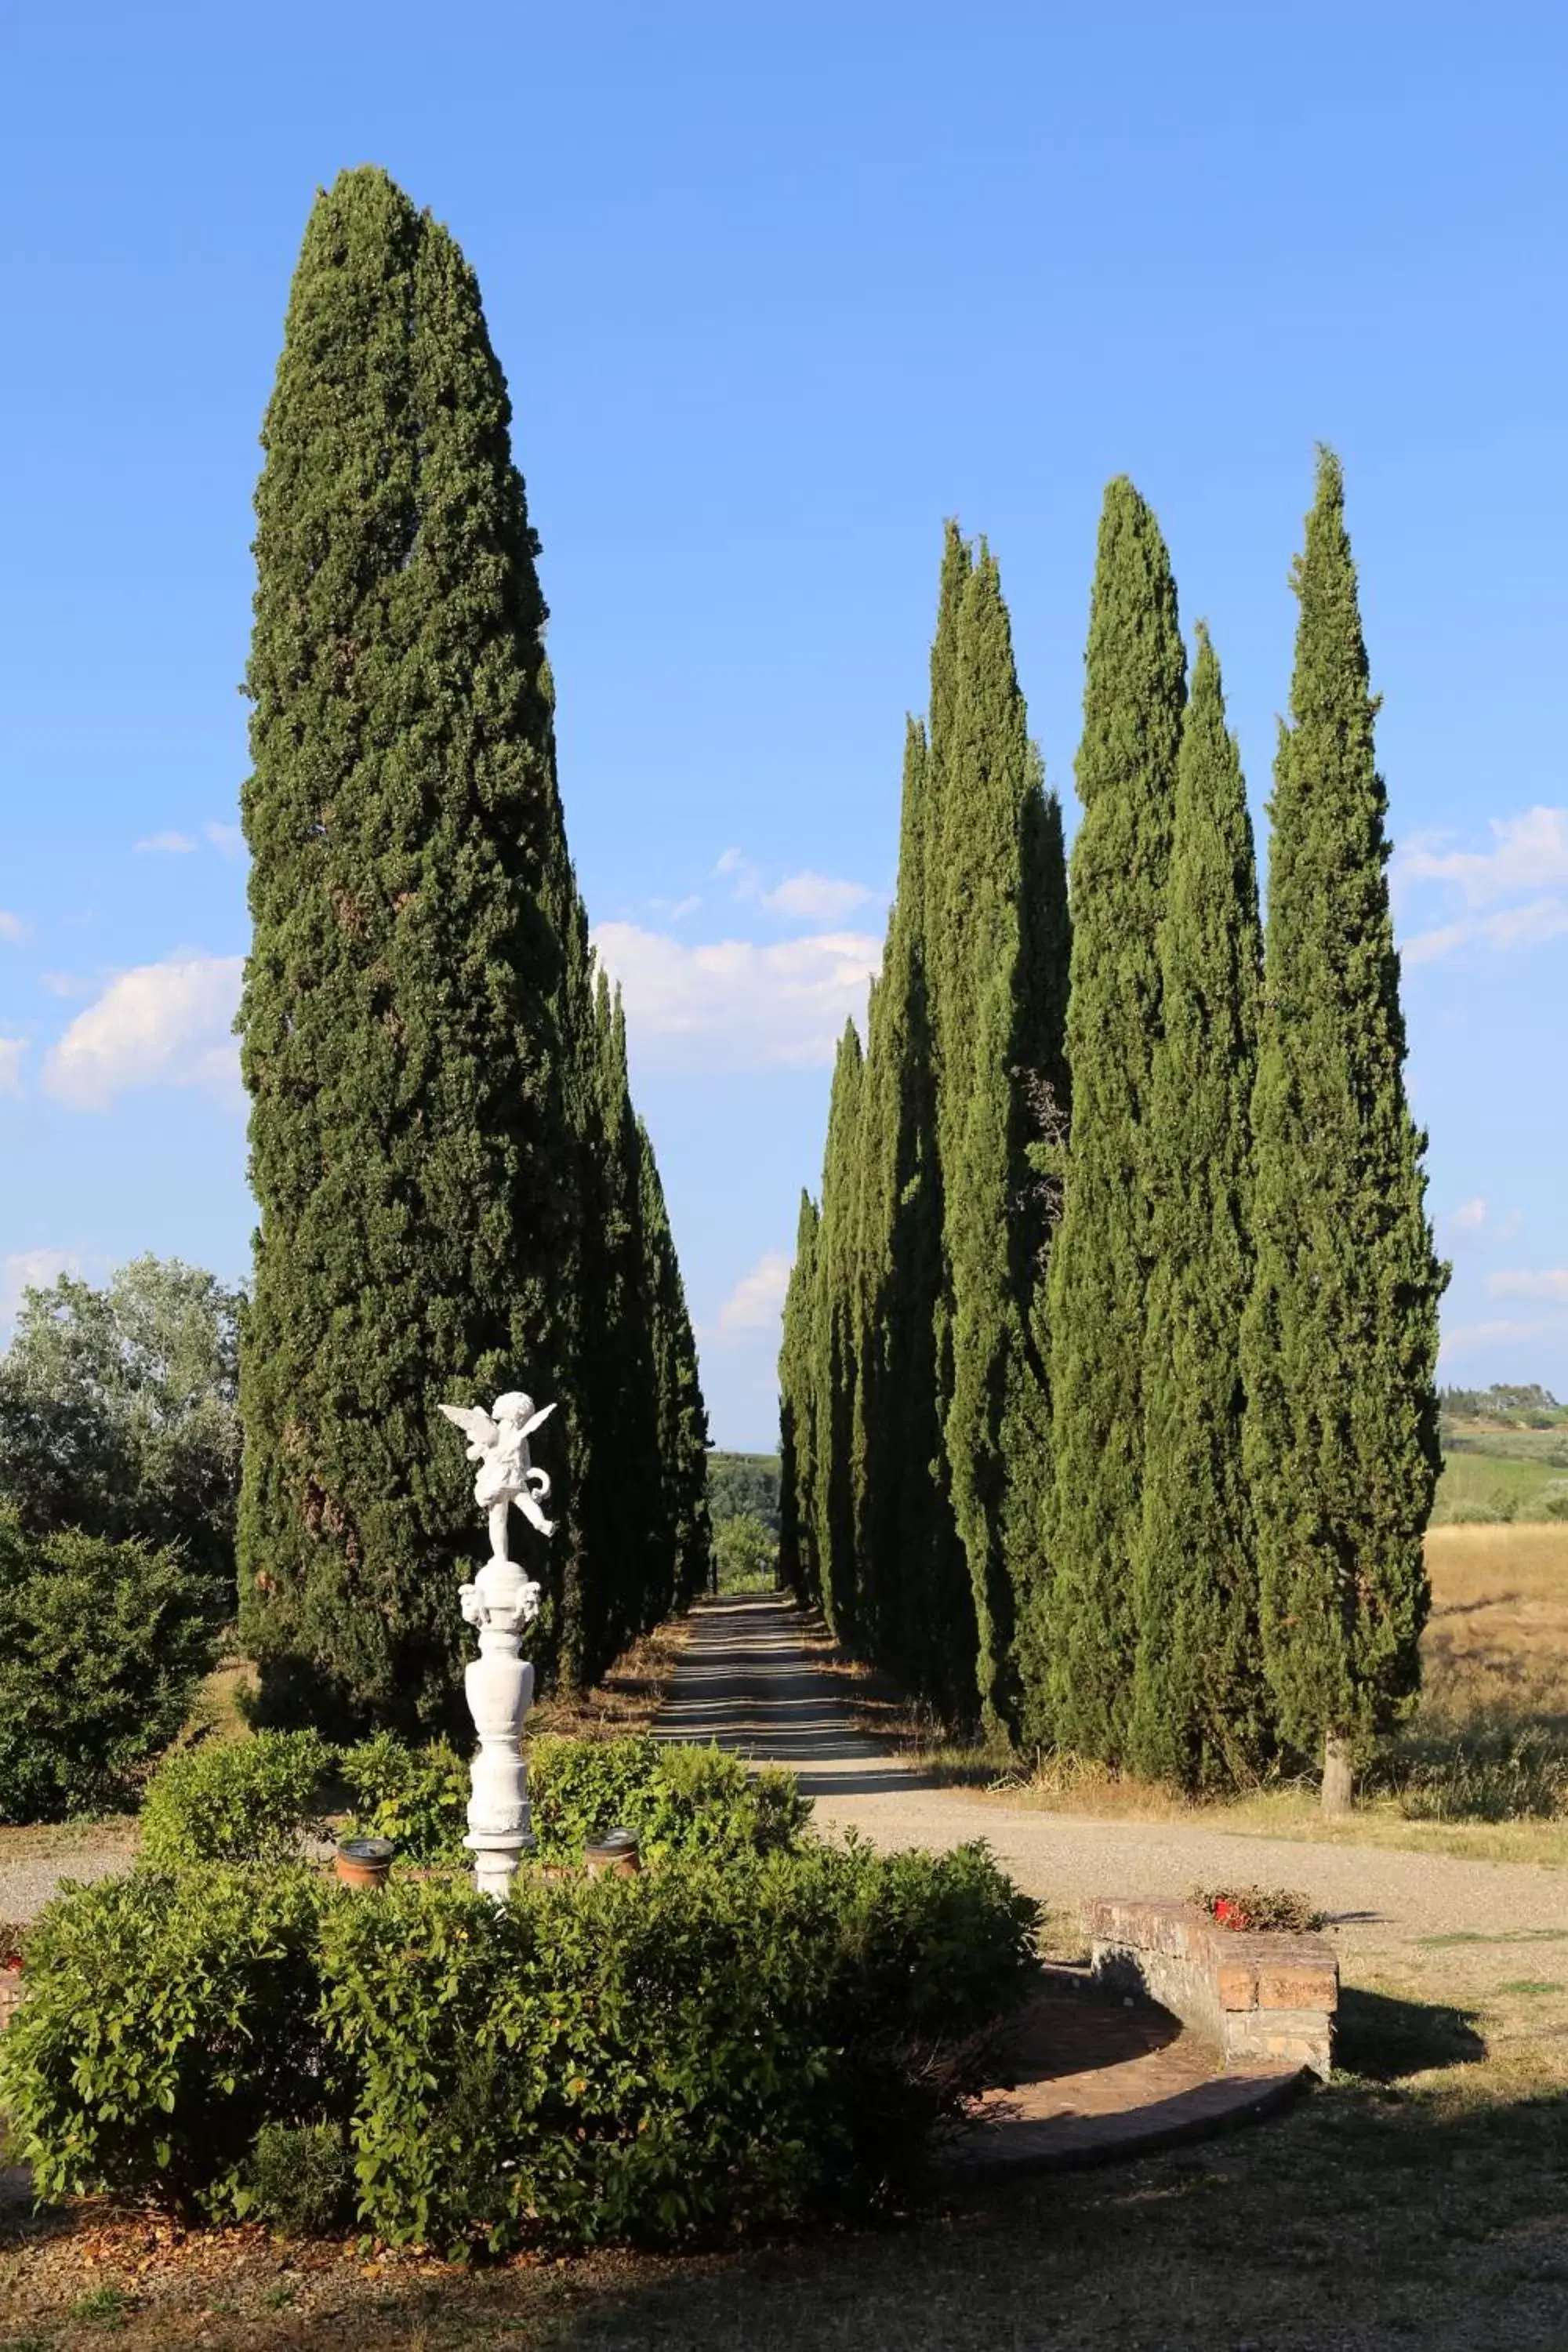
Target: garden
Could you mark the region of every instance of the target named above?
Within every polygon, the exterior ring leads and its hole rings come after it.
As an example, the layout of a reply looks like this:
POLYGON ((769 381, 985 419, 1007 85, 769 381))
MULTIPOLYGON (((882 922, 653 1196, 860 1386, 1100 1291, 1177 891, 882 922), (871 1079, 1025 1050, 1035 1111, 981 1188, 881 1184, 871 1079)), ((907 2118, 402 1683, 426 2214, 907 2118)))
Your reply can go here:
POLYGON ((991 2078, 998 2029, 1031 1989, 1036 1913, 976 1845, 945 1854, 885 1854, 816 1839, 793 1782, 718 1753, 631 1740, 540 1739, 531 1754, 539 1849, 502 1906, 475 1893, 460 1843, 468 1775, 450 1748, 411 1750, 386 1734, 334 1757, 312 1734, 262 1733, 249 1742, 177 1752, 151 1780, 133 1869, 59 1896, 18 1937, 27 1993, 0 2045, 0 2107, 41 2196, 151 2200, 186 2221, 263 2221, 298 2235, 349 2231, 449 2254, 620 2242, 679 2243, 824 2213, 869 2212, 909 2191, 931 2134, 991 2078), (384 1892, 355 1893, 300 1854, 331 1777, 355 1800, 345 1831, 394 1837, 401 1858, 384 1892), (584 1848, 616 1826, 635 1835, 644 1866, 632 1876, 584 1872, 584 1848))

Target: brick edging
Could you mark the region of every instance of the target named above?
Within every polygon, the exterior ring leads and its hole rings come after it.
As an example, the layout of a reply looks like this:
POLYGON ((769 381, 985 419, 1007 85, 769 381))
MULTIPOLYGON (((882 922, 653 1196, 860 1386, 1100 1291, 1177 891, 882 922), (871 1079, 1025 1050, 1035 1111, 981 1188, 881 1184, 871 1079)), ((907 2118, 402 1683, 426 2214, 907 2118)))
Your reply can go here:
POLYGON ((1217 1925, 1194 1905, 1112 1896, 1094 1898, 1083 1905, 1082 1917, 1090 1942, 1092 1973, 1109 1987, 1150 1998, 1214 2041, 1227 2064, 1301 2066, 1325 2077, 1331 2067, 1333 2020, 1339 1994, 1338 1958, 1332 1946, 1321 1935, 1254 1930, 1236 1931, 1217 1925))

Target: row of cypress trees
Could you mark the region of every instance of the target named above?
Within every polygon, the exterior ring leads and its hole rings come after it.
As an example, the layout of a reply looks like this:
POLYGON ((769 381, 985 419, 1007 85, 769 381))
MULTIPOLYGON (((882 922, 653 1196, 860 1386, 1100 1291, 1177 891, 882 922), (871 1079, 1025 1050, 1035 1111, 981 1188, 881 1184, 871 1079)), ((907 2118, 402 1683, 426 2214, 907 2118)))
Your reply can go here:
POLYGON ((805 1198, 780 1354, 784 1574, 849 1643, 955 1718, 1194 1787, 1236 1785, 1282 1753, 1323 1755, 1326 1802, 1342 1802, 1353 1758, 1414 1693, 1427 1598, 1421 1544, 1439 1463, 1434 1377, 1441 1267, 1424 1208, 1423 1139, 1410 1117, 1369 677, 1338 461, 1325 451, 1294 583, 1300 607, 1290 710, 1276 759, 1266 941, 1244 781, 1213 646, 1200 626, 1190 690, 1171 562, 1152 511, 1124 478, 1109 486, 1100 530, 1076 778, 1082 810, 1067 889, 1060 813, 1029 740, 994 560, 946 534, 926 723, 908 730, 899 882, 863 1058, 852 1026, 836 1065, 820 1206, 805 1198))
POLYGON ((377 170, 347 172, 315 205, 293 283, 257 497, 255 625, 248 674, 253 772, 243 793, 254 932, 239 1020, 259 1230, 241 1356, 240 1622, 273 1714, 433 1730, 462 1717, 457 1580, 473 1572, 482 1535, 460 1441, 434 1408, 524 1385, 563 1406, 538 1442, 560 1527, 534 1562, 548 1593, 534 1652, 543 1670, 583 1680, 700 1588, 706 1571, 705 1421, 693 1340, 654 1154, 630 1099, 622 1010, 594 966, 563 820, 535 536, 510 445, 510 404, 472 274, 452 237, 377 170))

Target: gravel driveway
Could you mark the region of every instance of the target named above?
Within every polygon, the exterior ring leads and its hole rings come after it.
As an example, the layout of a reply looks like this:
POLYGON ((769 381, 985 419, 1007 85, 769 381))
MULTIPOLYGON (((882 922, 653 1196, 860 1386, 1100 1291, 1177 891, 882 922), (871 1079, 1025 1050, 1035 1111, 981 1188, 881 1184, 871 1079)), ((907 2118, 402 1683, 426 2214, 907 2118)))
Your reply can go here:
MULTIPOLYGON (((1305 1843, 1227 1832, 1201 1823, 1109 1821, 1011 1806, 1002 1800, 938 1787, 855 1727, 841 1695, 802 1643, 791 1604, 763 1594, 704 1603, 697 1612, 659 1726, 664 1736, 718 1743, 795 1770, 825 1825, 857 1828, 879 1845, 943 1847, 982 1835, 1018 1884, 1060 1914, 1091 1893, 1180 1897, 1196 1882, 1252 1881, 1300 1887, 1331 1918, 1342 1956, 1363 1976, 1394 1971, 1408 1979, 1425 1973, 1425 1938, 1477 1938, 1482 1980, 1513 1941, 1568 1942, 1568 1872, 1547 1865, 1466 1860, 1378 1847, 1305 1843)), ((1445 1976, 1462 1965, 1463 1952, 1442 1948, 1445 1976)), ((1522 1972, 1521 1954, 1511 1950, 1505 1964, 1511 1974, 1522 1972)))

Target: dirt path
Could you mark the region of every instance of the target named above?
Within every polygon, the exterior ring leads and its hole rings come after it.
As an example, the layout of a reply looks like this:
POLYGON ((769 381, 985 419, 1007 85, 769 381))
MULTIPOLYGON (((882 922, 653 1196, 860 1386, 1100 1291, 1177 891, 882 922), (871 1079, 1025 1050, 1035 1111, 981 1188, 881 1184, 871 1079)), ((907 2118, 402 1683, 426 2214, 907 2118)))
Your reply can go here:
MULTIPOLYGON (((1025 1809, 936 1786, 855 1728, 843 1697, 801 1642, 791 1606, 765 1594, 706 1603, 697 1612, 659 1727, 668 1737, 718 1743, 797 1771, 824 1826, 858 1828, 881 1846, 948 1845, 983 1836, 1019 1885, 1061 1915, 1089 1893, 1180 1897, 1194 1883, 1237 1880, 1300 1886, 1331 1917, 1342 1954, 1363 1976, 1394 1969, 1405 1978, 1425 1975, 1424 1948, 1431 1937, 1477 1939, 1490 1964, 1520 1974, 1524 1958, 1513 1941, 1568 1942, 1568 1873, 1544 1865, 1471 1861, 1378 1848, 1299 1843, 1178 1822, 1109 1821, 1025 1809)), ((1460 1955, 1441 1947, 1446 1975, 1460 1955)))

